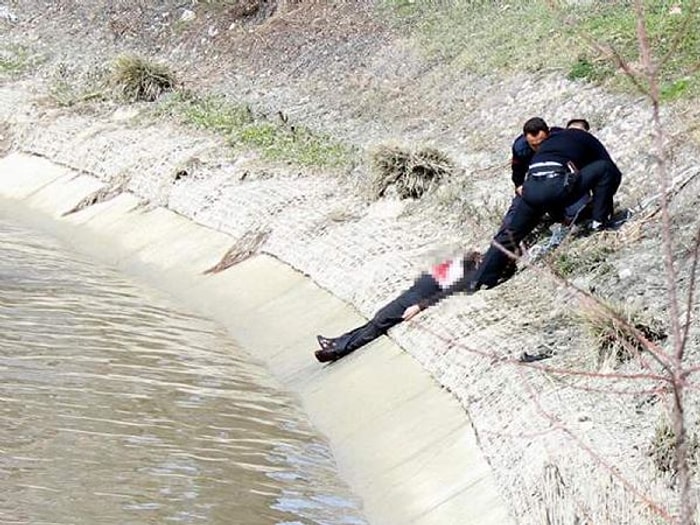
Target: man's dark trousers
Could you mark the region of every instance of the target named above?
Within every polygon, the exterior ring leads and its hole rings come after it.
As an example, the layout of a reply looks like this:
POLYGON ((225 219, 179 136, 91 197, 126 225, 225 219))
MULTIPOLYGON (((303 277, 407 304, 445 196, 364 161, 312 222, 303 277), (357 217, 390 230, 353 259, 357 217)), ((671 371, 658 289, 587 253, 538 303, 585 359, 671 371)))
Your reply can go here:
POLYGON ((522 241, 535 227, 546 211, 555 217, 563 216, 565 208, 579 200, 589 191, 593 191, 592 204, 592 218, 604 224, 613 213, 613 197, 621 181, 621 173, 612 162, 601 160, 591 163, 579 172, 570 189, 565 189, 561 183, 562 179, 548 179, 544 178, 540 181, 529 182, 525 188, 523 198, 515 198, 499 231, 494 238, 477 271, 474 280, 474 289, 494 287, 499 281, 512 275, 513 257, 503 251, 518 254, 519 246, 522 241))
POLYGON ((621 173, 614 163, 604 160, 599 160, 592 163, 581 169, 575 182, 573 192, 573 196, 578 196, 586 193, 592 190, 592 219, 603 224, 609 220, 613 213, 613 198, 621 182, 621 173))
POLYGON ((515 270, 515 260, 505 251, 518 255, 520 242, 534 229, 545 212, 528 204, 526 200, 516 196, 500 228, 483 258, 474 277, 474 291, 484 287, 490 288, 496 286, 498 282, 511 276, 515 270))
POLYGON ((411 287, 379 310, 369 322, 338 337, 333 339, 334 349, 341 357, 385 334, 390 328, 403 321, 403 313, 409 307, 417 304, 422 300, 432 296, 440 291, 438 283, 431 275, 422 274, 411 287))

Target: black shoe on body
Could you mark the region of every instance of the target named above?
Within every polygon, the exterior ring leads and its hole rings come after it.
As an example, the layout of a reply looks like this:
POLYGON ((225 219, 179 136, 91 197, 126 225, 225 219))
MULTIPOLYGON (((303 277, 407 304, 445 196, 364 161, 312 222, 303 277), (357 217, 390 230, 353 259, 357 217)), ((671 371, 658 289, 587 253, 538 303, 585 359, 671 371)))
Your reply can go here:
POLYGON ((323 363, 326 362, 330 362, 335 361, 341 358, 342 356, 332 349, 322 349, 316 351, 314 355, 318 361, 323 363))
POLYGON ((317 335, 316 338, 319 345, 321 349, 326 350, 332 350, 334 347, 334 339, 325 337, 321 335, 317 335))

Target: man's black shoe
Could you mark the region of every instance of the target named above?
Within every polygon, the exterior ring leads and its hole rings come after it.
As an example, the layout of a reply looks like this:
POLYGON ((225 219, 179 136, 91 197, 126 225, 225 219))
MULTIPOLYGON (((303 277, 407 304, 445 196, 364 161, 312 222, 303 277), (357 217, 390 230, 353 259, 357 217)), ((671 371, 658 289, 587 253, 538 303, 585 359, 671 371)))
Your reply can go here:
POLYGON ((340 359, 343 355, 339 355, 336 351, 329 349, 322 349, 316 351, 314 355, 318 361, 323 363, 326 362, 331 362, 340 359))

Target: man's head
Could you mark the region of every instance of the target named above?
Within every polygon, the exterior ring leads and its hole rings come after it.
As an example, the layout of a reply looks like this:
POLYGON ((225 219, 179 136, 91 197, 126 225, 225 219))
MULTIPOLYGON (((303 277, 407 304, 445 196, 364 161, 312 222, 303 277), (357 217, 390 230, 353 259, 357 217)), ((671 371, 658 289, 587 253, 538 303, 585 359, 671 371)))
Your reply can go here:
POLYGON ((575 128, 580 129, 586 131, 590 131, 590 124, 586 119, 580 118, 571 119, 566 125, 566 128, 575 128))
POLYGON ((533 151, 537 151, 540 145, 549 137, 550 131, 548 126, 542 118, 538 117, 533 117, 526 121, 523 127, 523 133, 527 142, 533 151))

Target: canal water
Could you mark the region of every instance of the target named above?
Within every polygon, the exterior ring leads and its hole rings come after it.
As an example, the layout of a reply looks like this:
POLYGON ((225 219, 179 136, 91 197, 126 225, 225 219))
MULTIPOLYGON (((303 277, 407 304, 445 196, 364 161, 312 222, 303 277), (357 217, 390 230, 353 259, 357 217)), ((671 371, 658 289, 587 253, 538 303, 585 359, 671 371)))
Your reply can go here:
POLYGON ((328 445, 314 430, 296 402, 216 324, 187 311, 166 296, 67 250, 56 240, 0 218, 0 524, 165 524, 169 523, 365 525, 360 503, 339 478, 328 445))

